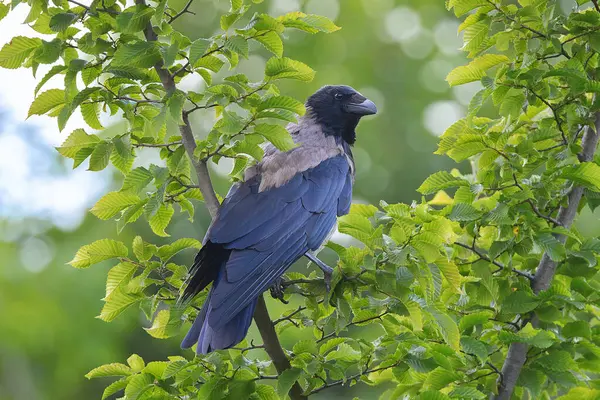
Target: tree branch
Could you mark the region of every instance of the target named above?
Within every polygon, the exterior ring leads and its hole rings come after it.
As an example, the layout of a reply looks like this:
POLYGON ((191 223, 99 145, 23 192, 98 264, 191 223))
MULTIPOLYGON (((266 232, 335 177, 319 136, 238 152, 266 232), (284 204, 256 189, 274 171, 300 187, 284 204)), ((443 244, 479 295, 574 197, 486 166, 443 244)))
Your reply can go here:
MULTIPOLYGON (((502 369, 502 379, 498 383, 498 395, 494 398, 497 400, 509 400, 511 397, 522 368, 525 363, 527 356, 528 346, 523 343, 512 343, 509 348, 505 362, 502 369)), ((532 290, 537 294, 541 291, 549 288, 556 270, 557 263, 550 258, 545 252, 539 263, 534 277, 531 283, 532 290)), ((568 195, 568 205, 561 207, 558 213, 557 220, 563 227, 569 229, 573 222, 577 212, 583 194, 584 188, 580 186, 575 186, 568 195)), ((579 155, 580 162, 587 162, 592 161, 597 147, 599 136, 596 132, 600 127, 600 113, 595 114, 595 128, 588 126, 582 140, 582 151, 579 155)), ((558 234, 556 238, 563 243, 566 241, 566 236, 558 234)), ((539 320, 534 317, 531 324, 536 328, 539 324, 539 320)))
MULTIPOLYGON (((185 124, 179 126, 183 144, 191 160, 198 179, 198 186, 204 198, 205 204, 213 220, 218 213, 219 203, 213 188, 206 160, 198 160, 193 156, 196 148, 196 143, 191 126, 188 113, 184 112, 182 116, 185 124)), ((280 343, 269 315, 263 296, 261 294, 255 311, 254 318, 264 343, 265 349, 272 360, 278 372, 280 373, 292 367, 280 343)), ((154 67, 168 95, 174 93, 177 89, 174 79, 160 59, 154 67)), ((294 400, 302 400, 306 399, 299 384, 295 383, 290 392, 290 397, 294 400)), ((149 22, 144 31, 145 39, 150 42, 158 40, 157 36, 149 22)), ((145 4, 145 0, 136 0, 136 4, 145 4)))
MULTIPOLYGON (((261 294, 258 299, 258 303, 254 315, 254 319, 263 340, 263 344, 266 352, 272 360, 279 375, 284 371, 291 368, 291 365, 281 346, 279 339, 275 330, 274 325, 270 318, 263 295, 261 294)), ((302 400, 308 398, 303 395, 303 391, 299 384, 296 381, 292 387, 289 394, 292 400, 302 400)))

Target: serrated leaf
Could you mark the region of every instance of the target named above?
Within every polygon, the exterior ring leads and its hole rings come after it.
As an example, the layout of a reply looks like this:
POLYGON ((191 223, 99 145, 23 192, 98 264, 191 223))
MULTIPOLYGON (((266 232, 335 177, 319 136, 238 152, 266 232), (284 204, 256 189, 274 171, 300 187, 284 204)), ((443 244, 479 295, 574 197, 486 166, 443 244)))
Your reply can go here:
POLYGON ((257 124, 254 129, 255 133, 259 134, 269 141, 278 149, 283 152, 288 151, 296 147, 296 145, 293 140, 290 134, 286 129, 279 125, 267 124, 257 124))
POLYGON ((28 117, 32 115, 42 115, 62 105, 66 102, 64 90, 58 89, 51 89, 38 95, 33 102, 30 107, 28 113, 28 117))
POLYGON ((104 129, 101 123, 99 118, 100 112, 100 103, 85 103, 80 106, 81 115, 90 128, 99 130, 104 129))
POLYGON ((105 297, 109 297, 116 288, 121 287, 127 284, 131 279, 138 267, 134 264, 129 262, 123 262, 118 264, 109 270, 107 279, 106 284, 106 293, 105 297))
POLYGON ((36 38, 31 38, 20 36, 12 38, 8 43, 4 45, 0 51, 0 67, 10 69, 15 69, 20 67, 33 50, 39 47, 42 43, 40 39, 36 38))
POLYGON ((279 376, 277 382, 277 392, 281 398, 285 398, 294 384, 299 378, 302 373, 302 370, 297 368, 291 368, 282 372, 279 376))
POLYGON ((502 312, 505 313, 516 314, 529 312, 535 309, 539 305, 540 301, 533 296, 533 295, 521 290, 510 293, 505 299, 502 304, 502 312))
POLYGON ((165 339, 173 336, 177 334, 183 322, 181 317, 184 311, 182 308, 176 309, 172 308, 167 310, 160 310, 154 319, 151 328, 144 328, 145 331, 153 337, 161 339, 165 339))
POLYGON ((116 22, 118 30, 123 33, 136 33, 141 31, 146 28, 154 12, 154 8, 139 5, 136 9, 132 7, 127 10, 136 10, 133 12, 126 11, 118 14, 116 18, 116 22))
POLYGON ((191 43, 189 54, 189 59, 190 65, 194 66, 199 59, 204 55, 211 43, 210 39, 204 39, 200 38, 191 43))
POLYGON ((273 57, 267 61, 265 69, 265 75, 273 79, 293 79, 308 82, 313 80, 315 72, 310 67, 305 64, 298 61, 287 58, 286 57, 280 58, 273 57))
POLYGON ((117 48, 111 65, 118 67, 125 67, 148 68, 153 67, 157 62, 161 60, 161 56, 157 46, 154 42, 139 41, 139 42, 120 44, 117 48))
POLYGON ((158 250, 158 255, 160 259, 164 262, 168 261, 172 257, 179 252, 187 248, 201 249, 202 245, 201 242, 195 239, 191 238, 181 238, 172 243, 168 245, 161 246, 158 250))
POLYGON ((121 287, 117 287, 111 292, 110 296, 105 299, 105 303, 98 318, 106 322, 109 322, 113 320, 130 306, 143 299, 144 295, 137 293, 135 294, 125 293, 121 287))
POLYGON ((108 259, 120 257, 126 257, 128 253, 127 247, 121 242, 110 239, 102 239, 82 247, 78 250, 74 258, 68 263, 75 268, 86 268, 92 265, 108 259))
POLYGON ((89 171, 98 171, 102 170, 107 167, 114 147, 112 143, 108 142, 99 142, 95 147, 90 156, 89 171))
POLYGON ((429 176, 417 190, 420 193, 426 195, 435 193, 442 190, 454 187, 464 186, 468 186, 469 182, 461 178, 454 176, 448 172, 444 171, 439 171, 429 176))
POLYGON ((446 81, 452 86, 459 85, 479 80, 484 77, 489 69, 499 64, 508 62, 509 58, 503 55, 493 54, 485 54, 474 59, 466 66, 460 66, 451 71, 446 77, 446 81))
POLYGON ((300 115, 304 115, 305 111, 305 107, 302 103, 295 99, 291 97, 287 96, 275 96, 266 99, 259 104, 256 111, 262 111, 272 109, 284 109, 295 113, 300 115))
POLYGON ((157 246, 144 242, 140 236, 136 236, 133 241, 132 249, 136 257, 139 261, 144 262, 150 260, 150 258, 156 254, 158 250, 157 246))
POLYGON ((100 219, 106 220, 111 218, 124 209, 140 201, 140 198, 135 194, 123 192, 109 192, 100 199, 92 208, 90 212, 100 219))
POLYGON ((72 13, 59 13, 52 16, 50 20, 49 25, 50 29, 55 32, 63 32, 79 18, 79 14, 72 13))
POLYGON ((152 388, 154 379, 151 374, 143 373, 133 376, 129 381, 125 389, 125 395, 127 399, 136 400, 145 392, 152 388))
POLYGON ((46 83, 53 77, 67 69, 67 67, 63 65, 55 65, 47 72, 37 85, 34 91, 35 96, 43 86, 46 83))
POLYGON ((171 236, 165 232, 166 227, 168 226, 174 213, 174 207, 170 204, 161 204, 157 211, 152 215, 148 218, 149 224, 152 230, 155 234, 159 236, 166 237, 171 236))
POLYGON ((568 352, 564 351, 552 351, 552 352, 539 358, 535 360, 535 364, 537 364, 543 368, 552 371, 559 372, 563 372, 575 369, 576 365, 571 356, 568 352))
POLYGON ((277 32, 273 31, 267 31, 267 32, 253 37, 253 39, 257 41, 262 44, 265 48, 274 54, 278 57, 282 57, 284 48, 282 40, 280 36, 277 32))
POLYGON ((556 239, 551 233, 545 232, 536 234, 534 238, 536 244, 554 261, 559 261, 563 260, 566 256, 566 251, 563 243, 556 239))
POLYGON ((77 129, 72 132, 62 144, 61 146, 56 148, 59 153, 65 157, 72 158, 73 160, 79 151, 85 148, 93 148, 100 142, 100 138, 93 134, 89 135, 82 129, 77 129))
POLYGON ((102 399, 100 400, 104 400, 109 397, 113 395, 127 386, 127 380, 123 379, 121 379, 114 382, 107 386, 103 392, 102 399))
POLYGON ((153 176, 151 172, 147 169, 143 167, 137 167, 129 172, 125 177, 120 191, 123 192, 139 193, 143 189, 153 180, 153 176))
POLYGON ((594 191, 600 191, 600 166, 592 162, 583 162, 569 169, 566 169, 563 173, 563 178, 569 179, 590 189, 594 191))
POLYGON ((460 336, 457 324, 450 316, 442 313, 436 310, 429 310, 437 324, 440 332, 446 343, 454 350, 458 350, 460 346, 460 336))
POLYGON ((248 58, 248 44, 247 40, 243 37, 238 35, 235 35, 228 38, 225 42, 224 47, 227 49, 239 54, 244 58, 248 58))
POLYGON ((119 376, 128 376, 132 374, 132 371, 130 367, 124 364, 118 363, 113 363, 109 364, 106 364, 93 369, 84 376, 89 379, 104 377, 119 376))

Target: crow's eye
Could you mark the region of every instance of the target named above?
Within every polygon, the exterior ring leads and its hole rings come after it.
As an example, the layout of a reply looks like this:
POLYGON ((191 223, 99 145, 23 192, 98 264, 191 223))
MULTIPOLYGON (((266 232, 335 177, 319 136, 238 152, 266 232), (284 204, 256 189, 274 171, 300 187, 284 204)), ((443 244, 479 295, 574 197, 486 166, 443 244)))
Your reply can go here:
POLYGON ((334 97, 338 100, 342 99, 343 97, 344 96, 340 93, 335 93, 334 97))

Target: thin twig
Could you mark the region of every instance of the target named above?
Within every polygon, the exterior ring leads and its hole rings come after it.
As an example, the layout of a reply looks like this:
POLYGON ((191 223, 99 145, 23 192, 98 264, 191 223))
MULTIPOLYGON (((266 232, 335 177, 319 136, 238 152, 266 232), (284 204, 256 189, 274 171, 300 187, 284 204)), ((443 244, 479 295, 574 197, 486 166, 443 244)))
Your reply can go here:
MULTIPOLYGON (((499 268, 492 273, 500 272, 499 271, 504 269, 505 267, 503 264, 495 260, 490 259, 490 258, 473 246, 469 246, 459 242, 455 242, 454 244, 469 250, 476 254, 479 258, 481 260, 491 263, 499 268)), ((521 276, 525 277, 530 280, 534 278, 530 273, 522 271, 516 269, 512 269, 515 273, 521 276)))
POLYGON ((189 11, 189 9, 194 0, 188 0, 188 1, 182 10, 176 14, 174 16, 170 17, 169 22, 170 24, 183 15, 187 13, 194 15, 195 15, 195 13, 191 11, 189 11))

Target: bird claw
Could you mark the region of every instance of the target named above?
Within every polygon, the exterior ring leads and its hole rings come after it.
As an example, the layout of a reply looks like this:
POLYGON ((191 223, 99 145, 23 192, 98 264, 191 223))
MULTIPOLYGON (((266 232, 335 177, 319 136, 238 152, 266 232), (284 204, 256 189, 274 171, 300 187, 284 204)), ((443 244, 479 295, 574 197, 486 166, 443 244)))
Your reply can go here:
POLYGON ((328 293, 331 291, 331 283, 333 270, 329 271, 327 271, 323 270, 324 274, 324 281, 327 294, 328 293))
POLYGON ((286 304, 290 303, 284 298, 285 288, 285 279, 282 277, 278 277, 270 288, 270 293, 273 298, 276 299, 280 300, 282 303, 286 304))
POLYGON ((323 271, 324 275, 324 281, 327 293, 329 293, 331 289, 331 282, 333 273, 333 269, 319 259, 313 254, 308 251, 305 255, 308 259, 316 265, 323 271))

